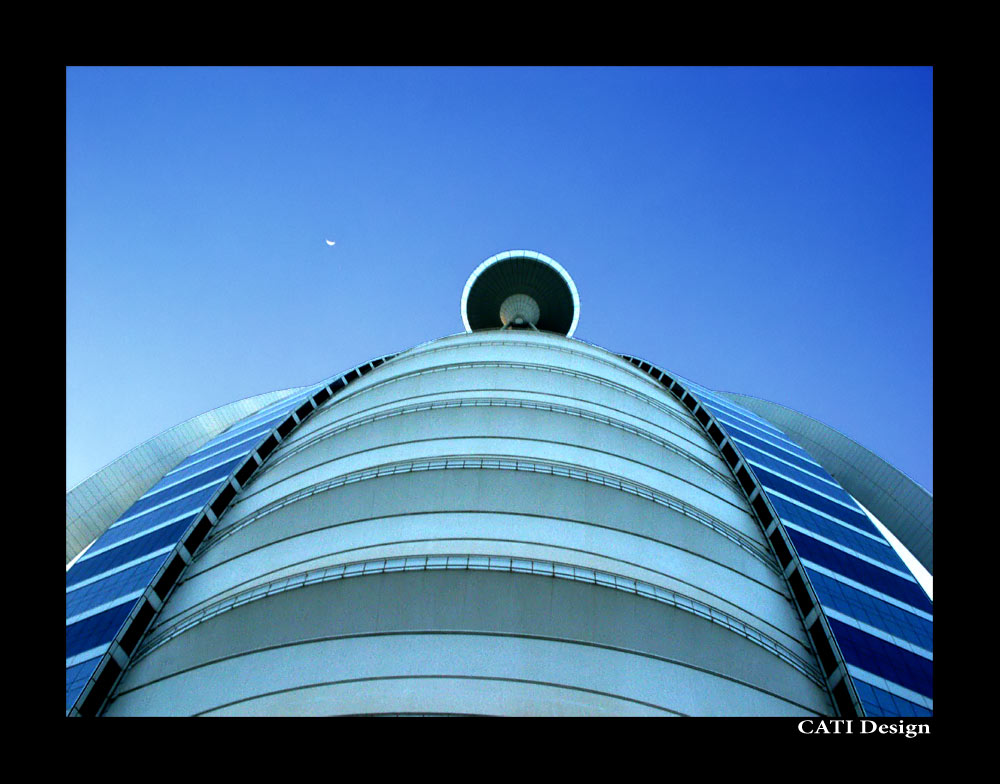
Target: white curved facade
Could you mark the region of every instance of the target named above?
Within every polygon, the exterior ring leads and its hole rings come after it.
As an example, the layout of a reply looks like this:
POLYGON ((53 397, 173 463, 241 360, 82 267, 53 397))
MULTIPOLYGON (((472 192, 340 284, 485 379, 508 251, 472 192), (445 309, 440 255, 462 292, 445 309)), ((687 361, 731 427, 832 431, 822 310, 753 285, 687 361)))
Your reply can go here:
POLYGON ((104 710, 104 715, 318 715, 418 713, 540 715, 830 715, 836 712, 783 574, 732 472, 692 414, 644 372, 608 351, 549 332, 487 330, 452 336, 403 352, 355 381, 296 426, 239 493, 197 551, 134 654, 104 710))

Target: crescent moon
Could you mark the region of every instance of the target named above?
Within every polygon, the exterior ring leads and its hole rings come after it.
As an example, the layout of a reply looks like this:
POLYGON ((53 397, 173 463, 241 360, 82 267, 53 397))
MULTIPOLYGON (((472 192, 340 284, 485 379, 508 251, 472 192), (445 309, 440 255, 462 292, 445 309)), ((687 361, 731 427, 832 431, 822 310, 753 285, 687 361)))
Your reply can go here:
POLYGON ((335 245, 335 243, 334 241, 326 240, 326 244, 329 246, 331 246, 335 245))

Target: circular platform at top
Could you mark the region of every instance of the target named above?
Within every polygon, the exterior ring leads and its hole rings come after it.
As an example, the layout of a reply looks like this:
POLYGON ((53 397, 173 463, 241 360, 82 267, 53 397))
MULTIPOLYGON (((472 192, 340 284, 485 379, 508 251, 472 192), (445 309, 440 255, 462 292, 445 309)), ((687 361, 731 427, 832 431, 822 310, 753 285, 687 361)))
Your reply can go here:
POLYGON ((553 259, 536 251, 514 250, 497 254, 485 260, 470 275, 462 295, 461 308, 463 322, 467 332, 483 329, 498 329, 504 326, 501 316, 501 309, 507 299, 515 295, 525 295, 536 303, 539 315, 534 325, 538 330, 556 333, 572 337, 579 319, 580 303, 576 286, 567 271, 553 259))

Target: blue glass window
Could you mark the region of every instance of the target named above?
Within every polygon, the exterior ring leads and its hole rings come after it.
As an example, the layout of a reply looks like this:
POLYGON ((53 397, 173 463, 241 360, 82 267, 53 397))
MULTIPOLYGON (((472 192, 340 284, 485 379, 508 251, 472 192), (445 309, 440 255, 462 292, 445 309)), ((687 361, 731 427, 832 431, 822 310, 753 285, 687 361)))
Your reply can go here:
POLYGON ((183 520, 152 532, 147 535, 107 551, 76 562, 68 571, 66 575, 67 587, 109 570, 147 554, 176 543, 197 516, 193 514, 183 520))
POLYGON ((830 617, 830 625, 847 662, 925 696, 933 698, 932 662, 927 659, 830 617))
POLYGON ((876 540, 858 533, 854 530, 786 500, 775 494, 768 496, 780 518, 787 523, 798 525, 848 548, 905 572, 909 571, 902 560, 887 542, 876 540))
POLYGON ((237 467, 241 459, 236 459, 194 476, 159 490, 155 490, 134 503, 123 517, 132 517, 167 501, 174 497, 179 497, 191 491, 208 484, 212 484, 230 476, 237 467))
MULTIPOLYGON (((786 436, 738 405, 708 393, 697 392, 737 444, 766 490, 778 516, 790 526, 784 527, 802 558, 930 614, 934 605, 917 584, 842 550, 837 544, 909 575, 909 569, 854 501, 805 450, 788 442, 786 436), (790 525, 800 527, 837 545, 823 543, 790 525)), ((806 567, 821 605, 929 651, 933 650, 933 626, 930 620, 806 567)), ((917 693, 932 696, 932 662, 916 653, 829 617, 829 621, 847 662, 917 693)), ((874 716, 929 716, 933 711, 854 677, 866 714, 874 716)))
POLYGON ((726 430, 732 438, 741 444, 748 444, 768 453, 775 454, 805 471, 809 471, 819 476, 826 476, 819 466, 813 464, 797 455, 761 438, 755 436, 722 420, 726 430))
POLYGON ((818 564, 846 577, 929 613, 933 613, 933 605, 917 582, 908 580, 792 529, 786 530, 801 558, 818 564))
POLYGON ((812 460, 806 451, 790 440, 763 430, 750 423, 724 412, 718 412, 716 416, 718 420, 724 423, 727 428, 733 427, 742 432, 764 441, 770 445, 796 455, 806 460, 812 460))
POLYGON ((303 403, 320 389, 326 386, 325 382, 308 389, 298 394, 275 403, 260 411, 256 414, 244 421, 251 424, 254 420, 266 418, 273 419, 279 416, 287 416, 288 413, 299 408, 303 403))
MULTIPOLYGON (((281 401, 236 424, 192 454, 170 473, 164 476, 151 493, 138 500, 95 542, 90 551, 67 571, 67 617, 72 617, 144 590, 208 501, 245 458, 291 411, 299 407, 322 384, 293 398, 281 401), (104 573, 160 550, 165 551, 112 574, 104 573), (88 585, 73 588, 89 578, 101 578, 88 585)), ((110 642, 117 635, 139 598, 128 600, 66 626, 66 659, 110 642)), ((67 710, 71 708, 100 661, 99 656, 66 668, 67 710)))
POLYGON ((84 687, 99 662, 100 657, 96 657, 67 668, 66 671, 66 710, 68 711, 77 697, 84 687))
POLYGON ((931 621, 813 570, 809 570, 809 578, 823 607, 841 612, 859 621, 906 640, 929 651, 933 651, 933 625, 931 621))
POLYGON ((802 503, 846 522, 862 530, 866 530, 876 535, 881 536, 866 515, 859 510, 852 510, 837 502, 822 496, 808 489, 796 484, 760 467, 755 467, 754 472, 766 489, 773 489, 802 503))
POLYGON ((854 683, 867 715, 878 717, 915 717, 932 716, 932 711, 922 706, 867 683, 857 678, 853 678, 854 683))
POLYGON ((250 429, 233 432, 228 431, 221 436, 202 447, 199 451, 192 454, 187 460, 193 461, 202 458, 208 453, 224 447, 228 447, 256 436, 262 436, 272 431, 286 416, 282 416, 261 424, 250 429))
POLYGON ((753 464, 755 468, 762 466, 773 470, 799 483, 853 506, 855 501, 841 487, 814 474, 802 471, 795 467, 774 458, 760 450, 742 444, 741 449, 745 458, 753 464))
POLYGON ((745 423, 767 433, 772 434, 783 441, 791 441, 783 432, 746 410, 737 408, 732 404, 725 402, 710 394, 695 392, 702 400, 704 406, 708 408, 717 417, 724 416, 732 418, 745 423))
POLYGON ((786 465, 790 463, 802 473, 830 481, 835 481, 818 466, 814 466, 792 454, 787 452, 783 452, 763 441, 730 429, 730 435, 747 457, 762 454, 767 456, 780 458, 786 465))
POLYGON ((160 524, 190 512, 200 511, 211 497, 218 490, 219 484, 215 484, 200 491, 148 512, 139 517, 112 528, 105 532, 93 547, 100 550, 116 542, 121 541, 160 524))
POLYGON ((138 599, 124 603, 79 621, 66 627, 66 657, 68 658, 111 641, 119 630, 138 599))
POLYGON ((237 463, 248 455, 257 445, 257 441, 251 441, 207 456, 203 461, 197 462, 185 467, 176 469, 173 473, 166 475, 154 489, 160 485, 166 486, 196 475, 213 465, 232 461, 237 463))
POLYGON ((160 556, 140 563, 83 587, 66 593, 66 616, 71 617, 92 608, 108 602, 119 596, 126 595, 134 591, 146 588, 153 576, 168 554, 164 553, 160 556))

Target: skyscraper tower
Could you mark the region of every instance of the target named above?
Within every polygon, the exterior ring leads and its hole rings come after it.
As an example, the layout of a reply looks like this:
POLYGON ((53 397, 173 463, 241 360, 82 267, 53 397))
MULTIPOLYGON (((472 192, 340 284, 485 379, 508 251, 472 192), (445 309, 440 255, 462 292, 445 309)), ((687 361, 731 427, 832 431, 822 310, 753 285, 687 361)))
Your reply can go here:
POLYGON ((67 495, 67 574, 67 712, 71 715, 842 715, 930 715, 932 602, 857 502, 864 504, 931 569, 932 507, 926 491, 851 440, 794 411, 750 398, 717 394, 652 364, 574 339, 581 303, 572 278, 556 261, 538 252, 510 251, 486 259, 470 276, 460 300, 465 331, 377 359, 312 386, 241 401, 185 423, 137 448, 67 495))

